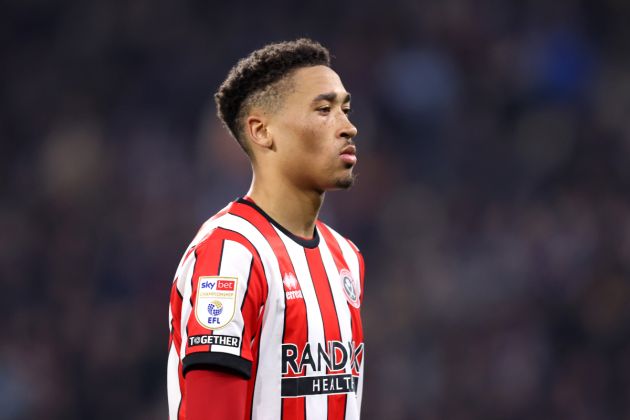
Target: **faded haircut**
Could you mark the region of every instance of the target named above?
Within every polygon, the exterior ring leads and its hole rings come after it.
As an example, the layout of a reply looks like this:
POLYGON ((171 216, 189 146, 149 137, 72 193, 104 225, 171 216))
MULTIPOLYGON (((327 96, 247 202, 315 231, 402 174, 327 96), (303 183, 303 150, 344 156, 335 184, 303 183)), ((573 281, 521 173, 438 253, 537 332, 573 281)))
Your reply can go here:
POLYGON ((287 89, 288 78, 296 69, 319 65, 330 66, 330 55, 328 50, 317 42, 306 38, 302 38, 292 41, 269 44, 240 60, 229 72, 227 77, 214 96, 217 107, 217 114, 232 135, 249 156, 244 130, 244 121, 247 114, 253 106, 259 106, 270 112, 276 111, 281 103, 282 96, 287 89))

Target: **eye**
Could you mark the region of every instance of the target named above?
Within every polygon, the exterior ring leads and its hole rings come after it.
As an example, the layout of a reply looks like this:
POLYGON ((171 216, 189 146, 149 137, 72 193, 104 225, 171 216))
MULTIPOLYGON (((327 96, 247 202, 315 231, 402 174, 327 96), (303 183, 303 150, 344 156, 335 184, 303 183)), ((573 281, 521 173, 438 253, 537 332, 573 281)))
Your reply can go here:
POLYGON ((324 106, 317 108, 317 111, 321 114, 327 114, 331 111, 331 107, 329 106, 324 106))
POLYGON ((353 114, 351 113, 353 112, 352 108, 348 107, 349 108, 343 108, 343 112, 347 115, 353 114))

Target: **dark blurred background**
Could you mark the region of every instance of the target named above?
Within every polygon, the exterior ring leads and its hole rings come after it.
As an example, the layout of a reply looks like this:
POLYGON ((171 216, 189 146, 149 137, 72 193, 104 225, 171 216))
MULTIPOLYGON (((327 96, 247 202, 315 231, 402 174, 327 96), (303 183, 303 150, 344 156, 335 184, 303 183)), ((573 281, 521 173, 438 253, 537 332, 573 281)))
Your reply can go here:
POLYGON ((169 289, 180 256, 202 222, 249 187, 248 161, 217 121, 212 95, 236 59, 271 41, 310 35, 332 49, 334 66, 353 95, 353 119, 359 130, 359 182, 350 193, 329 193, 321 218, 355 241, 367 259, 366 296, 363 309, 367 338, 367 364, 363 419, 421 419, 630 419, 630 3, 625 0, 576 1, 427 0, 378 2, 353 0, 298 3, 287 0, 236 2, 144 0, 4 0, 0 14, 0 312, 4 320, 0 351, 0 419, 166 419, 166 376, 169 289))

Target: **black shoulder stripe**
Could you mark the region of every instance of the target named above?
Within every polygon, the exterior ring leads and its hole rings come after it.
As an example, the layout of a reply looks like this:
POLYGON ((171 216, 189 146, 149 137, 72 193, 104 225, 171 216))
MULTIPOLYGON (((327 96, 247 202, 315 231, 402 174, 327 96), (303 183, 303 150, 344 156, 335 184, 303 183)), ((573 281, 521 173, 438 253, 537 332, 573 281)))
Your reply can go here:
MULTIPOLYGON (((240 310, 241 310, 241 315, 243 312, 243 308, 246 301, 251 284, 250 285, 251 280, 254 262, 254 256, 252 256, 252 261, 251 259, 250 266, 248 276, 248 280, 247 287, 244 294, 243 299, 240 310)), ((241 341, 239 349, 239 354, 242 354, 242 348, 244 340, 242 338, 241 341)), ((241 337, 244 337, 245 325, 245 321, 244 319, 243 326, 241 333, 241 337)))
POLYGON ((198 259, 197 249, 195 249, 194 253, 195 261, 193 265, 191 275, 190 282, 191 292, 189 300, 190 302, 191 307, 194 307, 193 301, 192 299, 194 287, 194 275, 198 259))

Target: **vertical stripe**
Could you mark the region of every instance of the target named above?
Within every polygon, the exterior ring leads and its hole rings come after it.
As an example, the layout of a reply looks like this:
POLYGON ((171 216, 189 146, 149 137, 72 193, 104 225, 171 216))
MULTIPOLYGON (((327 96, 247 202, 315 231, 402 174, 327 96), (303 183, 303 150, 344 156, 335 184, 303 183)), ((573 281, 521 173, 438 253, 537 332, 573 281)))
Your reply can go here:
POLYGON ((189 246, 181 260, 179 265, 175 274, 175 278, 174 282, 180 295, 183 295, 184 287, 184 277, 185 277, 182 273, 184 269, 187 265, 188 260, 193 254, 194 250, 194 246, 189 246))
POLYGON ((261 259, 268 282, 268 296, 262 320, 263 327, 258 342, 256 360, 254 365, 253 378, 250 383, 251 401, 250 419, 254 420, 265 419, 279 419, 281 415, 280 383, 281 361, 278 354, 282 344, 284 303, 284 292, 282 287, 279 262, 274 256, 273 250, 264 236, 250 221, 238 214, 226 214, 222 219, 221 227, 238 232, 250 240, 253 245, 260 253, 261 259))
POLYGON ((167 369, 167 386, 168 396, 169 418, 173 420, 178 419, 178 411, 180 403, 182 397, 180 387, 178 369, 180 362, 174 345, 171 345, 169 351, 167 369))
MULTIPOLYGON (((293 302, 303 302, 307 316, 300 321, 307 324, 306 335, 302 341, 295 341, 299 349, 303 349, 308 341, 313 356, 317 354, 318 345, 326 345, 326 336, 319 294, 315 286, 303 247, 293 241, 277 229, 276 231, 284 244, 295 268, 295 272, 303 297, 302 299, 294 299, 293 302)), ((328 400, 326 395, 314 395, 307 398, 301 397, 296 399, 305 400, 305 415, 307 419, 321 419, 326 418, 328 400)), ((302 374, 308 376, 321 376, 324 372, 313 371, 309 365, 302 374)), ((289 326, 297 331, 301 330, 300 324, 293 324, 289 326)))
POLYGON ((243 324, 241 332, 240 356, 252 361, 251 375, 247 387, 246 410, 246 418, 251 418, 254 390, 258 371, 261 337, 262 322, 265 318, 265 311, 268 306, 269 296, 268 278, 269 269, 267 265, 263 265, 263 260, 258 250, 247 237, 241 233, 224 226, 218 228, 226 238, 244 246, 253 257, 248 270, 248 286, 243 295, 240 311, 243 317, 243 324))
MULTIPOLYGON (((247 276, 248 280, 248 286, 245 290, 240 308, 241 313, 244 313, 245 309, 245 303, 247 302, 248 296, 250 293, 250 285, 253 280, 252 276, 254 272, 255 263, 255 259, 252 254, 252 259, 250 265, 249 271, 247 276)), ((244 322, 242 328, 240 336, 245 337, 246 326, 247 328, 246 322, 244 322)), ((245 340, 242 338, 239 350, 239 354, 243 355, 243 345, 245 340)), ((253 341, 253 337, 257 336, 258 328, 252 330, 252 338, 249 339, 253 341)), ((259 311, 263 310, 264 304, 261 298, 261 306, 259 307, 259 311)), ((257 273, 261 273, 263 269, 259 269, 255 270, 257 273)), ((260 295, 265 297, 266 300, 266 293, 260 295)), ((248 344, 251 351, 251 342, 248 344)), ((262 280, 267 284, 266 283, 266 279, 262 280)), ((258 312, 259 317, 261 312, 258 312)))
MULTIPOLYGON (((272 250, 278 263, 281 275, 277 278, 281 280, 288 274, 295 274, 295 270, 284 243, 275 229, 264 216, 251 207, 243 204, 235 203, 231 209, 230 213, 244 218, 252 222, 260 233, 264 236, 272 250)), ((301 347, 307 338, 305 330, 295 326, 305 325, 306 309, 304 303, 297 299, 285 301, 283 333, 282 338, 282 343, 294 343, 301 347)), ((282 417, 284 419, 299 420, 304 418, 305 410, 304 398, 284 398, 281 403, 282 417)), ((286 298, 283 290, 283 300, 286 298)), ((274 373, 277 375, 281 370, 274 373)))
POLYGON ((183 287, 183 297, 180 322, 180 327, 181 339, 179 355, 181 361, 184 357, 186 352, 186 346, 187 336, 186 329, 190 315, 192 311, 192 307, 191 300, 193 291, 192 284, 193 280, 194 268, 196 261, 196 254, 192 254, 183 267, 181 275, 183 287))
MULTIPOLYGON (((205 276, 217 276, 224 254, 225 243, 224 239, 212 237, 199 244, 195 249, 195 262, 190 286, 192 291, 189 300, 192 309, 196 304, 196 299, 198 291, 200 277, 205 276)), ((214 331, 208 329, 200 324, 197 318, 198 311, 195 316, 189 314, 186 326, 186 337, 183 337, 182 345, 186 348, 186 352, 182 358, 193 352, 206 352, 210 350, 210 345, 205 345, 197 346, 192 349, 186 346, 186 340, 191 330, 193 335, 197 335, 204 334, 213 335, 214 331)), ((199 311, 195 306, 194 310, 199 311)))
MULTIPOLYGON (((237 278, 237 291, 233 309, 234 312, 232 320, 224 327, 217 331, 217 334, 241 338, 244 325, 244 319, 241 310, 249 283, 249 276, 250 270, 253 260, 253 256, 245 246, 232 240, 225 239, 223 242, 222 256, 217 274, 222 277, 233 277, 237 278)), ((209 347, 209 350, 232 354, 240 357, 241 347, 233 347, 216 344, 209 347)))
MULTIPOLYGON (((361 341, 358 337, 353 337, 350 308, 348 304, 344 293, 341 286, 339 275, 340 268, 336 265, 326 241, 321 240, 319 247, 323 264, 328 276, 331 291, 339 323, 341 339, 341 341, 345 343, 361 341)), ((350 394, 345 396, 345 405, 343 411, 344 415, 341 417, 349 420, 358 418, 358 414, 354 404, 348 404, 348 401, 354 399, 354 395, 350 394)), ((352 374, 352 367, 347 366, 344 373, 352 374)))
MULTIPOLYGON (((326 334, 326 343, 332 340, 337 341, 341 341, 341 337, 339 320, 331 289, 331 280, 339 276, 334 276, 330 279, 324 267, 319 247, 314 249, 304 249, 315 286, 324 322, 326 334)), ((346 394, 328 396, 328 420, 343 420, 345 414, 346 394)), ((331 371, 327 369, 326 373, 345 373, 345 369, 340 372, 331 371)))
POLYGON ((177 281, 173 281, 169 309, 170 332, 169 337, 169 352, 167 368, 167 392, 169 404, 169 418, 173 419, 177 419, 179 414, 179 408, 181 404, 183 387, 182 384, 183 380, 180 370, 180 362, 178 350, 180 345, 181 336, 177 322, 177 318, 174 314, 181 314, 182 297, 177 288, 177 281))
MULTIPOLYGON (((268 296, 267 276, 262 266, 259 252, 249 240, 239 232, 222 227, 218 227, 216 231, 219 236, 225 240, 227 249, 220 270, 220 276, 239 277, 237 296, 234 309, 240 311, 235 314, 235 319, 232 324, 221 330, 222 334, 240 337, 241 343, 238 349, 230 350, 231 353, 253 361, 252 340, 259 332, 266 300, 268 296), (240 334, 236 325, 241 325, 240 334), (237 252, 230 251, 235 247, 237 252)), ((215 345, 211 348, 214 352, 215 345)), ((215 347, 219 350, 223 347, 215 347)))
POLYGON ((356 419, 360 419, 360 412, 362 403, 363 387, 363 383, 365 375, 364 360, 365 362, 365 349, 364 353, 360 363, 359 369, 361 373, 359 377, 356 396, 356 414, 351 418, 356 419))
MULTIPOLYGON (((360 275, 360 271, 358 255, 344 238, 322 223, 318 223, 318 227, 335 264, 337 273, 344 268, 349 269, 353 277, 358 279, 360 275)), ((364 352, 360 360, 359 373, 359 385, 354 396, 352 394, 348 396, 346 410, 346 419, 355 419, 359 417, 362 395, 362 382, 364 375, 363 368, 364 352)), ((363 332, 360 315, 360 309, 354 307, 346 303, 345 305, 350 316, 350 324, 352 331, 352 341, 357 345, 363 342, 363 332)), ((341 289, 341 283, 338 283, 340 292, 343 293, 341 289)), ((345 298, 345 292, 343 296, 345 298)))

